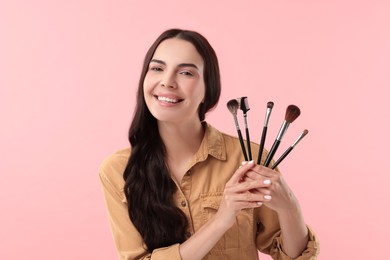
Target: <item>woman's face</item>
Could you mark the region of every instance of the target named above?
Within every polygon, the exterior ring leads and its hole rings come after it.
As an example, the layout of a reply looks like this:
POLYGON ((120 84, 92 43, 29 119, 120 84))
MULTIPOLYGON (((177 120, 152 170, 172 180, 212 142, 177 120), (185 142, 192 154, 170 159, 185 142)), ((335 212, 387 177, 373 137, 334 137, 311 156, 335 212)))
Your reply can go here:
POLYGON ((199 104, 203 101, 205 93, 205 87, 203 75, 204 63, 202 58, 195 48, 190 42, 176 38, 172 38, 163 41, 157 48, 152 59, 149 64, 149 68, 144 80, 143 90, 146 103, 153 116, 158 120, 164 122, 172 122, 177 123, 190 122, 195 120, 199 121, 198 111, 199 104))

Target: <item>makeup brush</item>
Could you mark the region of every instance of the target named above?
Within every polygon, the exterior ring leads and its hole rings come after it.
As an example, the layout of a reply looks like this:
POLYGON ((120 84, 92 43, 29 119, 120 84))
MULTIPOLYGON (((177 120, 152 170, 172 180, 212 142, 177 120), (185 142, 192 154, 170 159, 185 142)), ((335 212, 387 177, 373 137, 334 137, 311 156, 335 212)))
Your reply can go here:
POLYGON ((240 108, 243 112, 245 127, 246 137, 247 143, 247 147, 249 160, 252 160, 252 153, 251 148, 249 131, 247 119, 247 111, 249 111, 250 110, 247 97, 242 97, 236 100, 239 101, 240 105, 240 108))
POLYGON ((272 169, 275 169, 286 157, 293 149, 303 138, 305 136, 308 134, 308 130, 306 129, 305 129, 296 140, 281 156, 277 161, 273 164, 272 169))
POLYGON ((300 115, 300 110, 297 106, 293 105, 289 105, 286 110, 285 119, 281 127, 276 139, 273 144, 267 156, 265 161, 264 166, 268 167, 283 137, 287 130, 289 125, 300 115))
POLYGON ((268 125, 269 119, 274 105, 275 104, 271 101, 267 103, 267 108, 264 123, 261 139, 260 144, 258 156, 257 163, 258 164, 260 165, 262 157, 263 149, 264 151, 264 146, 266 138, 268 125))
POLYGON ((248 158, 243 140, 243 139, 239 125, 237 118, 237 110, 239 107, 239 103, 236 99, 232 99, 227 103, 227 107, 231 113, 233 115, 237 131, 241 146, 245 161, 248 161, 248 158))

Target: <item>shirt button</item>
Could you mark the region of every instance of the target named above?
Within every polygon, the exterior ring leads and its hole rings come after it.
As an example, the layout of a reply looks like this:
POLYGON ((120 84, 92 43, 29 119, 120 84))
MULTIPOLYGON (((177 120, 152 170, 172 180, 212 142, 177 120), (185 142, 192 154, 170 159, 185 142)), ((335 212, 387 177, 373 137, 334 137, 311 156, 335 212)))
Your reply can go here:
POLYGON ((186 207, 186 201, 183 200, 181 203, 182 208, 183 207, 186 207))

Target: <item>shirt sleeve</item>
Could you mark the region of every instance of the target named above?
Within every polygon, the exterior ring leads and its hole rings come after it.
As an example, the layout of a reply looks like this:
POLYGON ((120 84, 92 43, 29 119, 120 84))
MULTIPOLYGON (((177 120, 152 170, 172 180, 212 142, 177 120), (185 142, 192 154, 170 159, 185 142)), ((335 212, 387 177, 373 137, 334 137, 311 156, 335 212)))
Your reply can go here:
POLYGON ((287 255, 283 250, 280 227, 277 214, 275 212, 263 205, 262 207, 258 208, 258 226, 256 238, 256 243, 258 250, 266 254, 270 255, 273 259, 282 260, 316 260, 320 250, 319 246, 319 242, 316 236, 311 228, 307 225, 308 231, 308 242, 306 248, 301 255, 296 258, 292 258, 287 255))
POLYGON ((164 259, 180 260, 179 244, 157 249, 151 253, 147 251, 143 239, 129 218, 126 199, 123 190, 124 181, 122 176, 125 164, 118 162, 118 158, 116 156, 112 156, 103 162, 99 170, 99 175, 103 191, 110 227, 118 254, 122 260, 133 259, 151 259, 155 260, 164 259))

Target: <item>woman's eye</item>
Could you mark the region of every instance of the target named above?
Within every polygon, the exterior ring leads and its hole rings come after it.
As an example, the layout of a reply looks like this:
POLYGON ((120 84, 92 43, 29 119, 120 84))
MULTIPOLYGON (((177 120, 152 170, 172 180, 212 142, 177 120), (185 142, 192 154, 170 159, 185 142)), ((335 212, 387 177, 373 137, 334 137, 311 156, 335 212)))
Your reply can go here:
POLYGON ((193 74, 189 71, 183 71, 179 73, 186 76, 192 76, 193 74))
POLYGON ((150 70, 155 71, 161 71, 163 70, 159 67, 151 67, 150 70))

